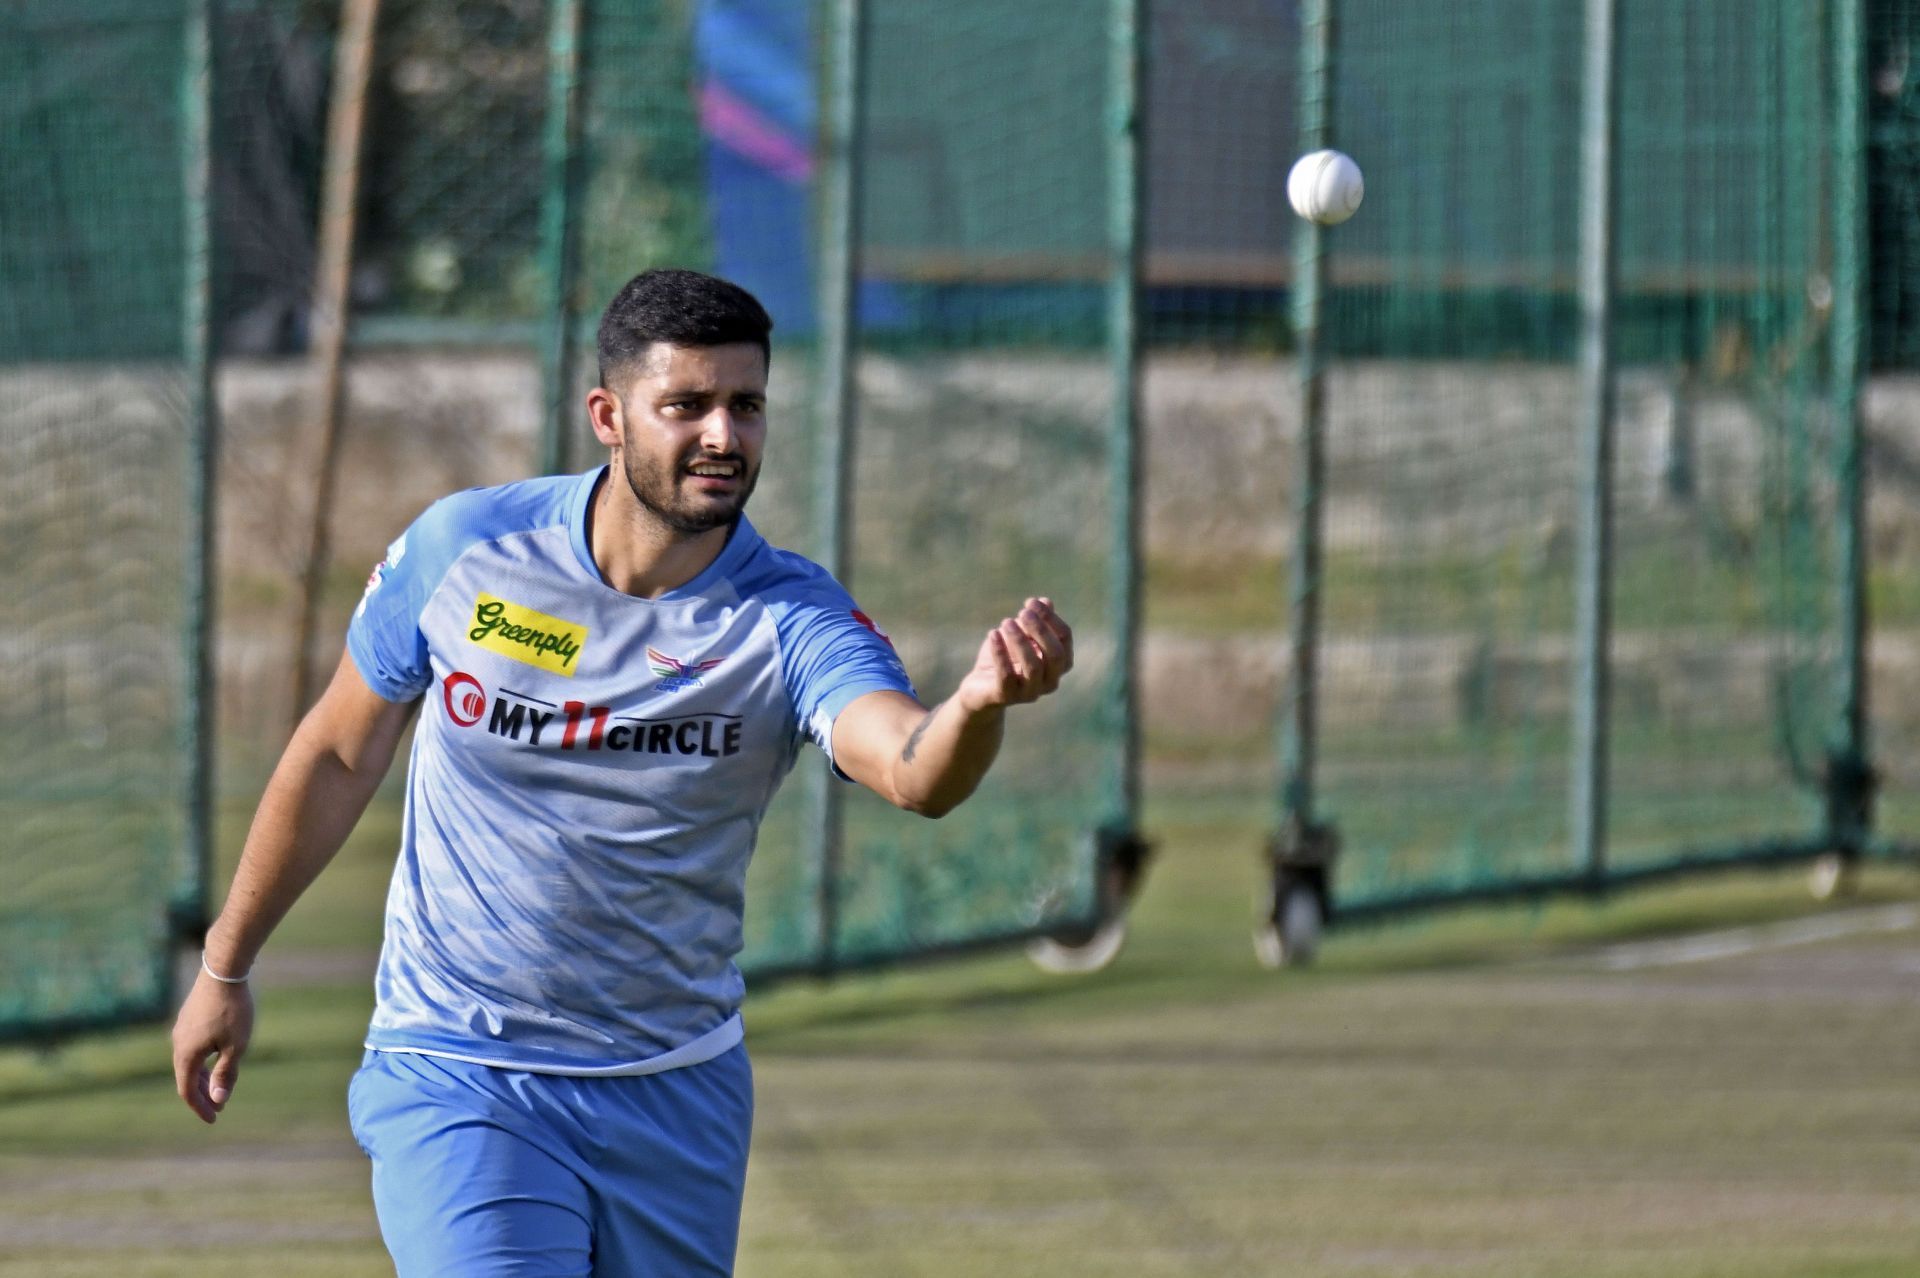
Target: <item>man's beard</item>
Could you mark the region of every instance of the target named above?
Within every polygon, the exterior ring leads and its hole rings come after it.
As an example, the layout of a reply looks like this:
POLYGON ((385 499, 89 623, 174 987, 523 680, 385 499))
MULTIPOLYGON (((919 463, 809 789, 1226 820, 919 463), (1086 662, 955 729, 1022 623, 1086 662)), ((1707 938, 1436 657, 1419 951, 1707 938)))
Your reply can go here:
POLYGON ((757 483, 758 469, 749 467, 745 458, 737 453, 718 458, 707 458, 702 454, 676 461, 673 470, 664 470, 641 461, 637 449, 622 449, 622 472, 636 501, 665 527, 682 536, 692 537, 722 527, 729 528, 737 523, 757 483), (699 459, 738 462, 741 473, 740 485, 729 504, 717 506, 710 502, 683 503, 679 500, 681 482, 687 475, 686 466, 699 459))

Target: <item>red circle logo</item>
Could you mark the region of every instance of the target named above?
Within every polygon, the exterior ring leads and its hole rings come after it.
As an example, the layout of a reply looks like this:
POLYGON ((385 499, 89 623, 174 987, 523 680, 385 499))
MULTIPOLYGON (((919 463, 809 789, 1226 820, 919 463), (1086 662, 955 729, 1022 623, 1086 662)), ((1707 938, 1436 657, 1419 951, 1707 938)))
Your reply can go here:
POLYGON ((478 722, 485 710, 486 698, 482 685, 472 675, 456 671, 447 676, 443 685, 443 699, 448 716, 458 725, 464 727, 472 726, 478 722))

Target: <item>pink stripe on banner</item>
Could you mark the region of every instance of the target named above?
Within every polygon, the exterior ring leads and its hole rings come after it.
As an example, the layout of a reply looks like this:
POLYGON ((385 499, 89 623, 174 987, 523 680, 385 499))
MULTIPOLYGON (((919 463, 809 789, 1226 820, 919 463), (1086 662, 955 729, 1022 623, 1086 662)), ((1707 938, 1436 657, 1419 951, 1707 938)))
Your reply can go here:
POLYGON ((702 126, 707 135, 783 179, 792 182, 804 182, 812 175, 813 159, 809 151, 783 134, 750 105, 731 94, 716 82, 708 81, 703 85, 700 96, 700 110, 702 126))

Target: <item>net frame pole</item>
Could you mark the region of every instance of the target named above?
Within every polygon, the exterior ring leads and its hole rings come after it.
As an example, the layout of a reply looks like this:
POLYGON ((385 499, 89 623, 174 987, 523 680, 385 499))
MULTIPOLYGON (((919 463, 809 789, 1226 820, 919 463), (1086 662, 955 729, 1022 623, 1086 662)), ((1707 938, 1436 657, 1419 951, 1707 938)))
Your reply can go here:
POLYGON ((381 0, 341 0, 340 29, 336 42, 323 164, 320 220, 311 325, 310 362, 318 378, 312 463, 315 478, 295 603, 292 649, 292 695, 287 728, 290 737, 310 707, 315 683, 310 653, 331 554, 331 522, 349 394, 345 366, 351 322, 351 280, 357 233, 362 159, 381 0))
MULTIPOLYGON (((213 851, 212 812, 215 730, 214 616, 216 591, 215 551, 219 410, 214 379, 212 165, 213 32, 220 0, 188 0, 181 89, 183 135, 182 164, 185 221, 182 335, 186 382, 188 530, 184 588, 185 600, 182 754, 186 762, 184 805, 184 879, 176 883, 169 910, 174 935, 197 944, 209 922, 213 851)), ((171 955, 161 956, 168 977, 161 983, 171 996, 171 955)))
POLYGON ((1575 645, 1569 821, 1574 863, 1596 890, 1607 877, 1606 855, 1614 531, 1615 376, 1612 326, 1617 280, 1615 160, 1618 128, 1618 20, 1616 0, 1586 0, 1581 122, 1578 293, 1578 375, 1580 482, 1575 611, 1575 645))
POLYGON ((1833 467, 1836 490, 1838 664, 1835 713, 1827 749, 1828 834, 1836 851, 1856 856, 1871 836, 1874 778, 1868 738, 1869 669, 1867 648, 1870 633, 1867 533, 1868 474, 1864 463, 1865 429, 1859 394, 1864 372, 1867 252, 1865 49, 1864 0, 1836 0, 1831 14, 1835 103, 1833 179, 1830 186, 1832 226, 1831 408, 1836 432, 1833 467))
POLYGON ((1143 199, 1144 51, 1146 0, 1111 0, 1109 8, 1108 169, 1108 265, 1106 292, 1110 402, 1108 437, 1110 502, 1109 603, 1115 648, 1106 691, 1105 716, 1115 747, 1107 786, 1105 827, 1117 836, 1131 836, 1139 806, 1138 654, 1141 605, 1140 287, 1143 246, 1140 230, 1143 199))
MULTIPOLYGON (((817 366, 811 417, 815 436, 816 551, 822 568, 847 585, 851 545, 851 494, 856 428, 857 254, 862 216, 860 193, 863 148, 864 58, 869 36, 866 0, 833 0, 827 15, 819 186, 817 366)), ((839 924, 839 896, 844 834, 844 805, 841 785, 826 766, 810 772, 808 861, 816 879, 819 949, 816 968, 824 975, 835 970, 839 924)))
POLYGON ((585 22, 584 0, 552 0, 550 12, 548 98, 543 144, 545 176, 540 250, 546 321, 542 357, 543 410, 539 464, 543 474, 565 473, 575 466, 573 390, 578 375, 575 354, 577 276, 579 265, 579 207, 584 165, 580 142, 585 22))
MULTIPOLYGON (((1316 823, 1315 775, 1318 747, 1318 689, 1322 607, 1326 389, 1321 337, 1324 305, 1326 228, 1302 218, 1295 234, 1291 307, 1296 353, 1295 391, 1300 437, 1294 481, 1294 545, 1287 586, 1289 605, 1288 676, 1283 701, 1280 737, 1282 826, 1300 844, 1316 823)), ((1310 0, 1302 7, 1300 153, 1306 154, 1333 146, 1332 101, 1335 85, 1334 46, 1336 17, 1334 0, 1310 0)))

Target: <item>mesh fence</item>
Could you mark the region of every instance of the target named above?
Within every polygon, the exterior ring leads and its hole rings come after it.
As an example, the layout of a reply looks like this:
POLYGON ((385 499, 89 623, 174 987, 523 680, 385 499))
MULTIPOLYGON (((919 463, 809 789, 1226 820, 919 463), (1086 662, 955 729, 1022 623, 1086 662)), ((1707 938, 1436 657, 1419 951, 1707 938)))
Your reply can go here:
MULTIPOLYGON (((367 108, 352 297, 371 341, 517 335, 544 310, 540 217, 545 179, 541 136, 548 90, 547 5, 543 0, 387 0, 382 6, 367 108)), ((217 17, 219 69, 215 93, 220 151, 221 300, 223 349, 232 355, 292 353, 305 348, 338 5, 310 0, 223 0, 217 17)))
MULTIPOLYGON (((1581 475, 1577 300, 1582 29, 1577 6, 1521 6, 1490 0, 1432 9, 1353 0, 1338 5, 1334 137, 1367 171, 1363 213, 1330 235, 1329 384, 1323 793, 1346 839, 1342 900, 1362 902, 1574 873, 1569 812, 1581 475)), ((1831 51, 1818 10, 1792 3, 1669 6, 1632 0, 1620 6, 1617 239, 1614 602, 1608 864, 1629 871, 1698 851, 1809 836, 1818 828, 1822 754, 1833 725, 1836 577, 1826 322, 1830 311, 1831 51)))
POLYGON ((1326 329, 1330 347, 1321 793, 1347 844, 1340 877, 1342 902, 1521 873, 1565 849, 1573 515, 1578 495, 1570 305, 1576 212, 1571 166, 1547 166, 1521 148, 1571 156, 1577 105, 1578 14, 1541 10, 1512 26, 1512 5, 1482 2, 1435 13, 1379 4, 1340 5, 1334 60, 1339 80, 1331 115, 1335 136, 1368 176, 1366 215, 1331 234, 1326 329), (1526 132, 1503 123, 1509 111, 1530 121, 1526 132))
POLYGON ((926 696, 944 695, 971 666, 986 631, 1030 595, 1047 594, 1075 625, 1080 664, 1058 694, 1012 720, 1003 756, 976 799, 935 825, 912 821, 863 793, 849 800, 842 950, 855 957, 916 941, 947 943, 1091 910, 1090 836, 1115 762, 1114 725, 1102 707, 1114 654, 1107 595, 1110 514, 1106 431, 1115 392, 1106 359, 1102 285, 1107 269, 1107 3, 1079 0, 1036 8, 1000 0, 964 7, 914 0, 874 7, 867 61, 867 120, 860 444, 854 480, 854 587, 865 607, 891 629, 926 696))
POLYGON ((1610 857, 1623 866, 1690 847, 1745 844, 1818 830, 1840 662, 1835 476, 1837 437, 1831 400, 1833 126, 1837 116, 1826 14, 1802 3, 1668 7, 1641 3, 1622 10, 1621 102, 1638 106, 1623 113, 1619 144, 1622 311, 1615 331, 1625 382, 1616 481, 1618 519, 1610 857), (1658 173, 1671 173, 1683 199, 1653 191, 1658 173))
MULTIPOLYGON (((1050 592, 1078 628, 1082 664, 1064 694, 1024 716, 984 793, 941 824, 919 823, 850 792, 834 884, 804 786, 791 784, 768 819, 751 889, 750 962, 763 969, 872 959, 1019 931, 1086 911, 1093 891, 1089 831, 1114 813, 1126 726, 1116 718, 1112 445, 1109 2, 867 5, 850 584, 932 696, 952 686, 988 623, 1031 593, 1050 592)), ((1567 871, 1578 542, 1580 6, 1473 0, 1443 6, 1340 0, 1333 139, 1368 172, 1362 215, 1330 234, 1322 795, 1346 838, 1342 899, 1382 901, 1567 871)), ((1785 0, 1621 1, 1614 689, 1608 818, 1615 864, 1630 868, 1814 831, 1839 664, 1832 308, 1833 8, 1785 0)), ((376 413, 359 378, 360 429, 383 437, 379 480, 356 489, 334 597, 343 621, 367 561, 431 491, 525 472, 537 454, 540 349, 556 295, 555 211, 569 203, 579 262, 566 285, 577 381, 592 375, 586 329, 621 281, 650 264, 707 268, 753 288, 777 318, 772 435, 754 519, 774 542, 821 554, 819 263, 826 5, 763 0, 584 0, 577 189, 558 181, 553 0, 387 0, 377 40, 353 292, 360 346, 435 346, 438 408, 417 403, 415 354, 391 355, 376 413)), ((65 1014, 156 991, 165 907, 190 880, 180 823, 187 417, 181 197, 184 0, 5 7, 0 104, 0 390, 10 587, 23 603, 12 717, 61 731, 11 734, 0 789, 15 818, 0 889, 0 928, 91 987, 8 986, 0 1017, 65 1014), (103 582, 116 592, 110 623, 91 598, 103 582), (64 950, 89 927, 114 942, 64 950)), ((1158 775, 1271 791, 1267 703, 1290 535, 1292 218, 1281 216, 1300 85, 1298 13, 1260 0, 1150 5, 1147 315, 1160 352, 1147 388, 1155 515, 1146 529, 1157 626, 1146 697, 1160 707, 1158 775)), ((214 9, 218 334, 264 411, 235 414, 250 443, 228 465, 263 491, 294 479, 301 384, 283 371, 305 350, 337 5, 328 0, 222 0, 214 9)), ((1915 356, 1916 0, 1868 3, 1873 358, 1895 374, 1915 356)), ((1887 374, 1873 381, 1876 722, 1894 832, 1920 825, 1906 799, 1905 634, 1912 388, 1887 374)), ((249 627, 277 601, 275 553, 261 552, 228 612, 249 627)), ((568 456, 597 455, 576 414, 568 456)))
POLYGON ((166 999, 171 903, 197 893, 196 862, 187 849, 188 739, 186 562, 193 528, 186 484, 191 422, 184 352, 184 4, 153 3, 81 13, 44 6, 7 6, 0 20, 0 229, 0 587, 9 603, 0 727, 0 1033, 156 1012, 166 999))

